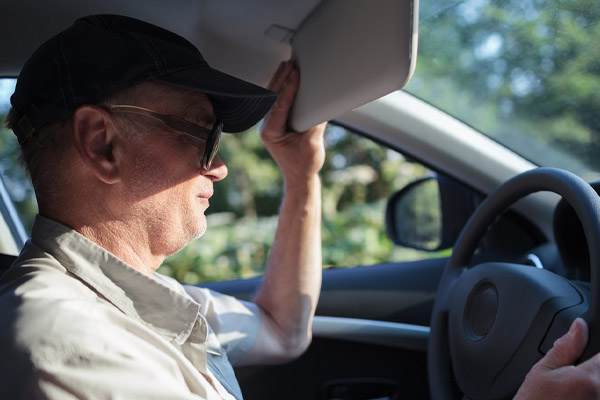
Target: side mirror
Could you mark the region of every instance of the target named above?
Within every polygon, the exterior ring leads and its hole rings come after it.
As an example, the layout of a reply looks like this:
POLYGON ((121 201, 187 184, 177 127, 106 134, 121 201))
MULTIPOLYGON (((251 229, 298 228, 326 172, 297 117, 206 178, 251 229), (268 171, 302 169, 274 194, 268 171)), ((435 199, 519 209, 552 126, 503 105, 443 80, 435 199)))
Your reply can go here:
POLYGON ((436 179, 432 177, 427 177, 411 183, 392 196, 388 203, 386 213, 386 224, 388 235, 396 245, 422 250, 433 251, 440 249, 442 241, 442 217, 440 200, 439 187, 436 179))
POLYGON ((439 175, 421 179, 411 183, 392 196, 388 202, 386 213, 386 224, 388 236, 397 245, 420 250, 431 251, 439 251, 452 247, 466 222, 482 197, 450 178, 439 175))

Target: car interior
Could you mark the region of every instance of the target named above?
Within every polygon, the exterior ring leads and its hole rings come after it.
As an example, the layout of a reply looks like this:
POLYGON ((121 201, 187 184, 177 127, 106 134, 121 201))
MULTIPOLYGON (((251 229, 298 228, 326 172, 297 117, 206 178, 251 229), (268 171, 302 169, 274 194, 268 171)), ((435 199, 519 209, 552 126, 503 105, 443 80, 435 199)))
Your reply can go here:
MULTIPOLYGON (((82 16, 101 13, 123 14, 142 19, 178 33, 199 47, 211 66, 264 87, 281 60, 294 59, 301 72, 301 83, 289 125, 299 131, 328 120, 332 137, 354 136, 380 147, 381 160, 365 151, 365 163, 383 176, 388 160, 400 157, 423 172, 418 179, 398 177, 376 204, 362 197, 361 217, 381 220, 379 233, 392 246, 413 251, 410 258, 353 259, 340 252, 339 263, 324 269, 321 293, 313 326, 313 340, 306 353, 288 364, 238 367, 235 371, 245 399, 337 399, 512 398, 532 365, 546 353, 576 317, 583 317, 590 326, 590 340, 583 359, 600 351, 599 321, 600 265, 600 166, 587 151, 597 150, 591 144, 600 132, 599 108, 600 70, 596 62, 579 59, 600 29, 600 6, 585 1, 569 7, 557 1, 411 0, 296 0, 233 0, 125 1, 62 0, 58 2, 11 0, 3 4, 0 23, 5 38, 0 44, 0 76, 14 81, 28 56, 44 41, 82 16), (569 97, 569 107, 588 107, 588 120, 571 110, 564 121, 551 120, 563 103, 553 103, 538 114, 530 108, 549 95, 544 88, 554 88, 552 93, 588 92, 582 101, 569 97), (580 47, 564 45, 552 35, 578 32, 580 47), (563 67, 573 76, 577 67, 587 74, 568 87, 569 78, 554 72, 563 67), (529 47, 519 48, 511 29, 524 37, 535 36, 529 47), (458 51, 446 50, 440 38, 471 46, 458 51), (512 68, 506 65, 526 58, 523 53, 539 54, 545 56, 512 68), (500 15, 523 17, 512 25, 505 20, 491 26, 500 15), (554 19, 568 21, 570 29, 555 28, 554 19), (481 81, 478 91, 470 98, 464 92, 481 81), (531 115, 533 120, 522 124, 516 116, 531 115), (483 105, 498 92, 498 104, 483 105), (485 131, 497 119, 497 134, 485 131), (550 127, 565 128, 553 137, 550 127), (544 21, 546 30, 532 25, 544 21)), ((14 184, 0 163, 0 273, 8 268, 29 235, 8 190, 14 184)), ((249 301, 262 281, 259 275, 242 279, 217 279, 199 284, 249 301)), ((347 164, 339 168, 348 170, 347 186, 375 189, 375 182, 347 164)), ((332 238, 350 236, 349 231, 324 222, 332 238)), ((361 235, 354 247, 366 253, 371 242, 361 235)), ((339 193, 337 205, 348 195, 339 193)))

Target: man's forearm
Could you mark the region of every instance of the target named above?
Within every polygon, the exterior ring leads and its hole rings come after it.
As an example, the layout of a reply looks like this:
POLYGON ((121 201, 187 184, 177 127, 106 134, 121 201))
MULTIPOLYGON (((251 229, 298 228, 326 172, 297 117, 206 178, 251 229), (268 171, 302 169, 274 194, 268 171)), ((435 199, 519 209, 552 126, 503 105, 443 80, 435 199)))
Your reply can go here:
POLYGON ((285 344, 291 348, 298 347, 304 349, 310 341, 312 320, 316 307, 320 290, 322 265, 321 240, 321 188, 318 174, 305 182, 286 184, 276 235, 262 286, 254 300, 275 324, 284 338, 290 342, 285 344))
POLYGON ((252 360, 260 355, 263 361, 282 361, 301 354, 310 343, 312 322, 319 294, 321 281, 321 187, 318 174, 325 160, 324 135, 326 124, 321 124, 302 132, 289 131, 286 126, 293 100, 299 86, 300 76, 292 61, 282 63, 269 84, 269 89, 279 94, 277 101, 265 118, 261 133, 263 142, 279 166, 284 178, 285 187, 277 231, 261 289, 254 300, 262 311, 261 333, 247 359, 252 360))

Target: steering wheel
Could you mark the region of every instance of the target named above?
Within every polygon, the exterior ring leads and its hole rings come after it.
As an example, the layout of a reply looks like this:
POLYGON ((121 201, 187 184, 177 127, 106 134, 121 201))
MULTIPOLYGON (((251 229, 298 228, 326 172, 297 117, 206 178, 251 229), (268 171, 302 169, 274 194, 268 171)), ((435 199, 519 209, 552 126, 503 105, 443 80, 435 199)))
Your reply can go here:
POLYGON ((597 297, 600 290, 600 198, 590 185, 574 174, 554 168, 538 168, 519 175, 507 181, 490 194, 471 217, 458 238, 441 280, 433 309, 428 349, 429 383, 432 399, 447 399, 460 392, 468 398, 512 398, 530 369, 552 346, 554 341, 565 333, 574 319, 580 316, 586 320, 590 328, 589 341, 582 359, 586 359, 598 352, 600 341, 597 337, 596 323, 600 320, 600 305, 597 297), (587 287, 546 270, 529 266, 498 262, 487 262, 469 268, 470 261, 481 239, 492 224, 508 207, 524 196, 539 191, 549 191, 561 195, 573 209, 581 222, 590 254, 591 284, 587 287))

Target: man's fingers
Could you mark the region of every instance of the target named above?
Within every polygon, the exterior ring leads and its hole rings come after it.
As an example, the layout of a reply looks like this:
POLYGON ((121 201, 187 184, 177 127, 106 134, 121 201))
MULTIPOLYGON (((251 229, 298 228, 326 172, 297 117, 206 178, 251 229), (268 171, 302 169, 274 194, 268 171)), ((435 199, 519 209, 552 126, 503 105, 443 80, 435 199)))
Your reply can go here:
POLYGON ((269 90, 274 91, 273 89, 276 85, 282 70, 283 70, 285 63, 285 61, 281 61, 277 69, 271 77, 271 78, 267 86, 268 91, 269 90))
POLYGON ((293 61, 285 61, 280 64, 277 70, 271 79, 267 88, 272 91, 276 93, 280 92, 287 78, 290 73, 295 67, 293 61))
POLYGON ((583 319, 577 318, 572 324, 568 332, 556 341, 550 351, 542 358, 538 364, 542 368, 552 370, 565 366, 574 364, 576 360, 580 357, 587 343, 588 337, 588 330, 587 325, 583 319))
POLYGON ((277 100, 267 116, 265 129, 267 128, 281 131, 285 130, 289 112, 289 110, 294 99, 299 83, 299 73, 295 68, 287 72, 285 81, 282 83, 277 100))
POLYGON ((286 110, 290 108, 295 96, 298 87, 299 81, 299 74, 297 69, 292 69, 287 76, 279 93, 278 99, 276 103, 277 108, 286 110))
POLYGON ((588 339, 588 328, 586 322, 578 317, 572 324, 568 332, 556 341, 551 349, 530 371, 515 398, 519 400, 528 399, 600 399, 600 355, 598 354, 577 366, 572 366, 582 354, 588 339))

